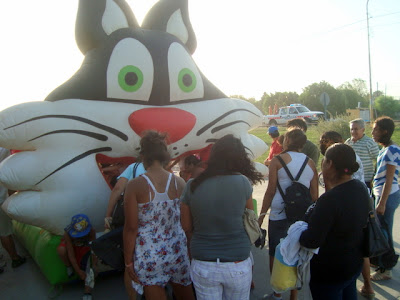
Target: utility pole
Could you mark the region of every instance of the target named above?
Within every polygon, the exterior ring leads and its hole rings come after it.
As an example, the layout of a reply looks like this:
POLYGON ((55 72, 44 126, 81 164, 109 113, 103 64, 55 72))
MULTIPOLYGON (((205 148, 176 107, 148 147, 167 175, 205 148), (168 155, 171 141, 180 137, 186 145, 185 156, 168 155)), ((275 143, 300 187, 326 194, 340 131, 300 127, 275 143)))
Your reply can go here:
POLYGON ((368 51, 369 69, 369 74, 370 92, 370 122, 372 123, 374 118, 373 115, 373 108, 372 89, 372 82, 371 69, 371 65, 370 46, 370 40, 369 23, 369 19, 368 6, 369 0, 367 0, 366 7, 367 19, 367 23, 368 41, 368 51))

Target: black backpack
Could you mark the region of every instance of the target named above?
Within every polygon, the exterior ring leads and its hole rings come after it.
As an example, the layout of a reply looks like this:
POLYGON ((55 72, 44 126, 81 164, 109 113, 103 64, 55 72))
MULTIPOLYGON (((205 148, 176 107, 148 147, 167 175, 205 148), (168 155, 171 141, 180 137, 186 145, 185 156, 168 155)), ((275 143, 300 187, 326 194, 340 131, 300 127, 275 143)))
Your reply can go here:
POLYGON ((292 181, 291 185, 286 189, 284 194, 278 180, 277 185, 278 189, 283 199, 285 206, 285 212, 288 220, 290 224, 303 219, 304 215, 308 208, 312 203, 310 189, 305 186, 298 181, 306 166, 308 162, 309 158, 307 156, 295 179, 293 177, 282 158, 278 155, 276 156, 282 165, 286 172, 289 177, 292 181))

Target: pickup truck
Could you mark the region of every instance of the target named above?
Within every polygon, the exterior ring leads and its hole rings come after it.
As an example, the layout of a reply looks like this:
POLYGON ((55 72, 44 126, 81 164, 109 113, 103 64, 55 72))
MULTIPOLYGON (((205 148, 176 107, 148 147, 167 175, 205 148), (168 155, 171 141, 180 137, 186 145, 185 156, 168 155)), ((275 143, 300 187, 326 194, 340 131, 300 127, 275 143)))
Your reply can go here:
POLYGON ((320 118, 323 118, 324 113, 319 111, 310 111, 308 108, 301 104, 291 104, 288 106, 280 107, 277 115, 265 115, 263 119, 263 125, 285 125, 290 120, 297 118, 301 118, 305 120, 309 124, 313 123, 317 123, 320 118))

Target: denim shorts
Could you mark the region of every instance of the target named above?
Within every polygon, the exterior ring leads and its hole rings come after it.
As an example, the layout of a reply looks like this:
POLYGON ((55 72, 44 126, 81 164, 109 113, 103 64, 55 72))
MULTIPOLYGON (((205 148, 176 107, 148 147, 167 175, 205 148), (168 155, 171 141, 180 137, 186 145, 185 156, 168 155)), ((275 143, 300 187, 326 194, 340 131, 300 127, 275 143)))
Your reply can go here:
POLYGON ((287 236, 287 232, 289 228, 289 223, 287 219, 286 219, 281 220, 273 221, 275 220, 269 220, 268 229, 268 235, 269 255, 273 257, 274 257, 275 253, 275 249, 276 247, 279 243, 281 239, 287 236))

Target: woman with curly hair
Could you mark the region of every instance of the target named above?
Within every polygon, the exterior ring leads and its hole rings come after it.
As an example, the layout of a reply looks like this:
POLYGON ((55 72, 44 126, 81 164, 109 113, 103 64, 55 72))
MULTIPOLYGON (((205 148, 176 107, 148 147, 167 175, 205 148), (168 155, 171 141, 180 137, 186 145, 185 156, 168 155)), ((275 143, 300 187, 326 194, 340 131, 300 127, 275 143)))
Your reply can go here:
POLYGON ((252 184, 262 181, 262 175, 256 171, 253 164, 249 158, 241 141, 232 135, 226 135, 217 141, 212 147, 207 168, 196 178, 188 181, 182 196, 182 214, 184 229, 191 236, 190 249, 192 258, 191 269, 191 275, 198 300, 219 299, 249 299, 252 276, 252 263, 250 257, 250 250, 251 244, 243 223, 243 215, 246 208, 253 209, 252 194, 252 184))
POLYGON ((143 163, 146 169, 146 173, 128 183, 125 194, 125 223, 123 235, 126 270, 126 273, 132 281, 132 286, 140 293, 144 292, 146 299, 151 300, 167 299, 164 288, 167 283, 171 283, 177 300, 194 299, 189 272, 189 260, 187 248, 187 239, 181 225, 180 202, 179 198, 185 185, 183 179, 176 177, 164 169, 170 158, 167 148, 166 135, 153 131, 148 131, 142 138, 140 142, 140 153, 143 159, 143 163))

